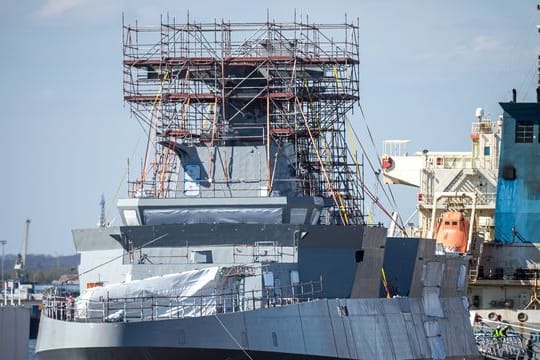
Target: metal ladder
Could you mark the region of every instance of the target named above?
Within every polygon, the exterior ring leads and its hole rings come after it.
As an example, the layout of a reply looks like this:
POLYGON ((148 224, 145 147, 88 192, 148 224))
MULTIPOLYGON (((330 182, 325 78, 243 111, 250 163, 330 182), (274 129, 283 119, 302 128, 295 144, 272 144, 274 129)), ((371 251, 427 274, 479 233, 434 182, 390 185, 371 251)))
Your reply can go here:
POLYGON ((471 255, 472 255, 471 262, 469 269, 469 283, 475 283, 478 279, 479 269, 481 261, 483 254, 484 243, 484 239, 480 237, 473 237, 473 241, 471 255))

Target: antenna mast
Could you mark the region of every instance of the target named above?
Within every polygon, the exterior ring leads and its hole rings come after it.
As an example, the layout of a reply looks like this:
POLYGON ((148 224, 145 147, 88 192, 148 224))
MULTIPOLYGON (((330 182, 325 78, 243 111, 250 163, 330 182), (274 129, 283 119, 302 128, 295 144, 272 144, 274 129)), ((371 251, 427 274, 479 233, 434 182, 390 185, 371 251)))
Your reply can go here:
POLYGON ((106 227, 105 208, 105 201, 103 193, 101 196, 100 205, 100 215, 98 225, 100 227, 106 227))

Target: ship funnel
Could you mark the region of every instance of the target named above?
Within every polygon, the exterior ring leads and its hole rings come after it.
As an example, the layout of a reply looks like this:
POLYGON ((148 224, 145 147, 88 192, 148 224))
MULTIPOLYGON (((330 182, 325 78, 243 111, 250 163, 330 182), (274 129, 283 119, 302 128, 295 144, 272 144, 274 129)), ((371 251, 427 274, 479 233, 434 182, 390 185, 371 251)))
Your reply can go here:
POLYGON ((515 88, 513 89, 512 90, 512 102, 514 103, 518 102, 516 101, 517 99, 517 92, 515 88))

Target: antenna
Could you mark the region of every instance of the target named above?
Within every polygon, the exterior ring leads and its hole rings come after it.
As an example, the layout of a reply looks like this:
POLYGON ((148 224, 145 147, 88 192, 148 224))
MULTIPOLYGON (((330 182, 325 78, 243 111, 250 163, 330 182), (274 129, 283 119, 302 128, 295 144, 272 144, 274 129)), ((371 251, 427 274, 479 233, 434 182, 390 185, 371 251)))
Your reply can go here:
POLYGON ((105 210, 105 204, 106 204, 103 193, 102 195, 101 193, 100 208, 100 215, 98 225, 100 227, 106 227, 105 210))

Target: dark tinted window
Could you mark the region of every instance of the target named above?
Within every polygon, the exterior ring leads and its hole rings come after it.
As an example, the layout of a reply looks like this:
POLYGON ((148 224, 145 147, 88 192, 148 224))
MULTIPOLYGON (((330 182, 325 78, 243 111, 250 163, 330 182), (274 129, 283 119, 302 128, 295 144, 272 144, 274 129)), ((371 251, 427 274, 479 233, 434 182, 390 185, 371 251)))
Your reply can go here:
POLYGON ((516 122, 515 141, 517 143, 532 143, 533 141, 533 123, 531 122, 519 121, 516 122))

